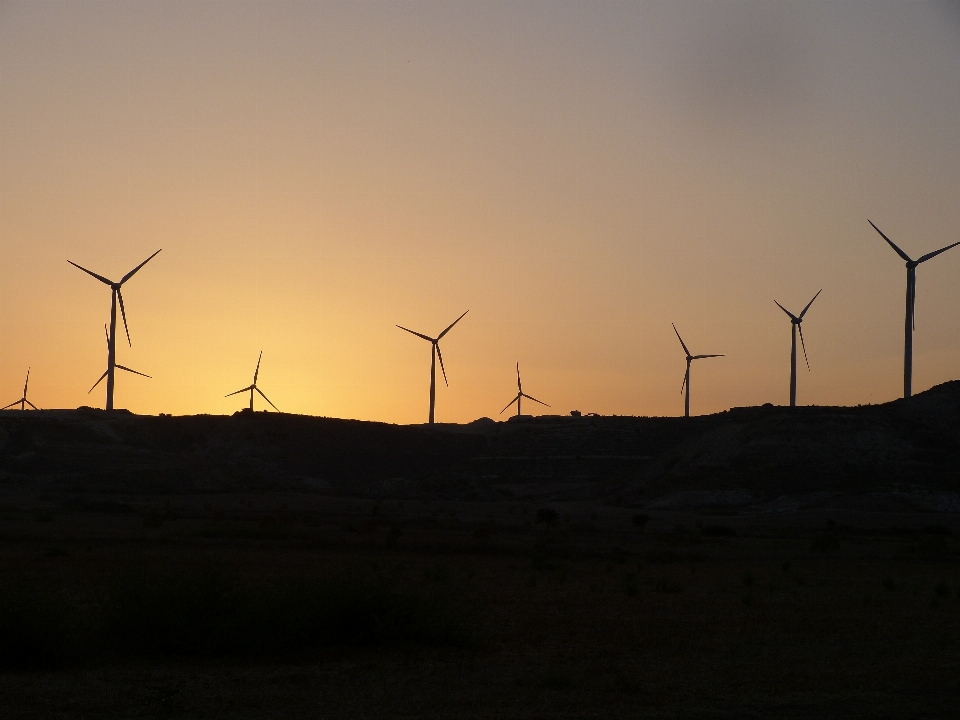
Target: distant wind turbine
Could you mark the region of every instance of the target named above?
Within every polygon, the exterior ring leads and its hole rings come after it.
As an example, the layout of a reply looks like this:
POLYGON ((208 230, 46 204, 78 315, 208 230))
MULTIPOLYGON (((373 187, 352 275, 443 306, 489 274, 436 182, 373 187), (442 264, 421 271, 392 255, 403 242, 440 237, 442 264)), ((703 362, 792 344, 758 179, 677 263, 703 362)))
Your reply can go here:
POLYGON ((960 244, 959 241, 938 250, 926 254, 914 261, 895 244, 874 224, 868 219, 871 225, 897 253, 905 262, 907 270, 904 363, 904 397, 909 398, 912 394, 912 335, 915 328, 916 266, 960 244))
POLYGON ((517 404, 517 414, 518 418, 521 414, 521 399, 525 397, 547 407, 551 407, 549 405, 523 392, 519 370, 519 363, 517 363, 517 375, 518 393, 516 397, 502 410, 500 414, 504 413, 515 401, 517 404))
POLYGON ((28 368, 22 398, 0 409, 3 410, 10 408, 20 403, 20 409, 25 411, 25 405, 28 405, 35 410, 40 410, 36 406, 27 399, 27 392, 30 372, 30 368, 28 368))
POLYGON ((686 355, 686 370, 684 380, 681 387, 681 394, 686 388, 685 403, 685 417, 690 417, 690 368, 692 360, 725 356, 721 354, 701 355, 691 355, 675 326, 672 323, 674 329, 686 355))
POLYGON ((429 423, 433 425, 435 418, 435 370, 437 357, 439 358, 441 368, 446 386, 448 383, 439 346, 439 341, 470 311, 466 311, 439 334, 436 338, 432 338, 399 325, 397 327, 432 343, 431 360, 430 391, 429 404, 429 423))
MULTIPOLYGON (((95 387, 107 376, 109 384, 111 376, 111 349, 110 334, 105 323, 104 327, 107 342, 108 354, 108 368, 88 391, 89 395, 95 387)), ((128 372, 152 379, 149 375, 131 369, 122 365, 114 363, 113 367, 124 370, 128 372)), ((112 402, 111 405, 108 409, 112 409, 112 402)), ((115 360, 115 355, 113 355, 113 360, 115 360)))
POLYGON ((129 334, 121 290, 121 286, 143 267, 147 263, 162 250, 158 250, 128 273, 118 282, 114 282, 85 268, 73 262, 68 260, 69 263, 109 286, 112 291, 110 326, 108 337, 108 353, 106 409, 111 411, 114 406, 114 386, 116 359, 115 337, 116 333, 116 312, 118 299, 129 346, 132 345, 129 334))
POLYGON ((257 386, 257 381, 260 364, 262 357, 262 350, 261 350, 253 378, 253 383, 249 386, 234 392, 228 394, 224 397, 228 397, 245 392, 250 392, 249 410, 253 411, 254 390, 258 393, 278 412, 281 412, 279 410, 266 396, 257 386))
POLYGON ((806 353, 801 324, 804 316, 807 311, 822 291, 822 288, 807 305, 799 315, 795 316, 784 308, 778 301, 774 302, 791 318, 792 328, 791 364, 790 387, 790 407, 796 407, 796 350, 797 334, 799 330, 801 344, 803 349, 806 364, 809 372, 809 364, 806 353))

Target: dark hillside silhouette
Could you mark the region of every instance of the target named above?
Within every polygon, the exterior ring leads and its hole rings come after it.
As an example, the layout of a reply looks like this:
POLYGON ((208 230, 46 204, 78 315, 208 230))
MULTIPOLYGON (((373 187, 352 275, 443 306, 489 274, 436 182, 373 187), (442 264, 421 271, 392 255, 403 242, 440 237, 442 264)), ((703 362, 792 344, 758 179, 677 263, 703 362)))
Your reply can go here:
POLYGON ((25 414, 9 411, 0 416, 0 468, 6 483, 21 487, 80 488, 105 492, 216 491, 271 488, 356 497, 435 497, 485 499, 520 497, 617 498, 635 505, 690 501, 748 506, 798 494, 936 491, 960 492, 960 382, 953 380, 906 400, 876 406, 787 408, 770 406, 735 409, 710 416, 678 418, 541 416, 518 423, 475 422, 467 425, 399 426, 380 423, 241 411, 232 416, 154 417, 86 409, 25 414))

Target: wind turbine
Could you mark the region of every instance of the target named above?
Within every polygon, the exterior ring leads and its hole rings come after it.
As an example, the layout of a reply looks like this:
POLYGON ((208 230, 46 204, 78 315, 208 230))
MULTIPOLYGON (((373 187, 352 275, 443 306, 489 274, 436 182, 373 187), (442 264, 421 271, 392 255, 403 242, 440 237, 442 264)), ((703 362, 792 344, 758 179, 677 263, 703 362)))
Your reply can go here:
POLYGON ((441 368, 446 385, 448 385, 439 345, 439 341, 470 311, 466 311, 439 334, 436 338, 432 338, 399 325, 397 327, 432 343, 431 360, 430 391, 429 414, 429 423, 433 425, 435 417, 435 373, 436 361, 439 356, 441 368))
POLYGON ((690 417, 690 368, 692 360, 719 357, 723 357, 724 355, 710 354, 712 355, 691 355, 675 326, 672 324, 674 329, 686 355, 686 370, 684 380, 681 387, 681 394, 686 387, 685 404, 685 417, 690 417))
POLYGON ((40 410, 36 406, 27 399, 27 392, 30 370, 28 367, 22 398, 0 409, 1 410, 5 410, 19 404, 21 410, 25 410, 25 405, 28 405, 35 410, 40 410))
POLYGON ((517 363, 517 372, 518 394, 501 412, 500 415, 515 402, 517 403, 517 417, 521 416, 521 399, 525 397, 547 407, 551 407, 549 405, 523 392, 521 382, 519 370, 519 363, 517 363))
POLYGON ((162 250, 158 250, 128 273, 118 282, 114 282, 85 268, 73 262, 68 260, 70 264, 87 273, 110 287, 112 291, 110 326, 108 337, 108 357, 106 410, 112 410, 114 406, 114 386, 116 359, 115 337, 116 331, 116 312, 118 299, 129 346, 132 346, 129 333, 121 291, 121 286, 143 267, 147 263, 162 250))
MULTIPOLYGON (((108 368, 100 377, 88 391, 88 395, 106 376, 108 379, 108 386, 112 378, 111 369, 111 357, 115 360, 115 354, 111 355, 111 348, 110 335, 105 324, 104 326, 108 350, 108 368)), ((139 375, 144 377, 151 378, 151 376, 118 364, 112 366, 131 373, 139 375)), ((110 399, 108 399, 108 409, 112 409, 112 404, 110 399)))
POLYGON ((253 412, 253 407, 254 391, 258 392, 277 412, 281 412, 279 410, 266 396, 257 386, 257 381, 260 363, 262 356, 262 350, 261 350, 253 378, 253 383, 249 386, 234 392, 227 394, 226 397, 249 391, 250 395, 249 410, 253 412))
POLYGON ((912 394, 912 336, 915 326, 916 266, 960 244, 959 241, 935 251, 926 254, 914 261, 894 243, 868 219, 871 225, 897 253, 905 262, 907 270, 904 364, 904 397, 909 398, 912 394))
POLYGON ((792 314, 776 301, 774 302, 791 318, 792 330, 791 365, 790 388, 790 407, 796 407, 796 350, 797 334, 799 330, 801 344, 803 349, 806 364, 809 372, 809 363, 806 354, 801 325, 804 315, 822 291, 822 288, 807 305, 798 316, 792 314))

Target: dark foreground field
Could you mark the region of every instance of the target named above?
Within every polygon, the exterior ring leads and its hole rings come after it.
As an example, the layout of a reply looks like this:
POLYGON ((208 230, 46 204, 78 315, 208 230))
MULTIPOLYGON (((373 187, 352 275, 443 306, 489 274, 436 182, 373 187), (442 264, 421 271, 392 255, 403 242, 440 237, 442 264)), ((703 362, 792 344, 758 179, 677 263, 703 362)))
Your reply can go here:
POLYGON ((692 717, 697 718, 956 717, 960 701, 960 539, 957 389, 953 383, 914 403, 858 409, 745 410, 684 423, 671 419, 589 418, 426 430, 263 415, 228 418, 142 418, 87 412, 0 416, 0 716, 7 718, 185 717, 208 718, 312 717, 692 717))

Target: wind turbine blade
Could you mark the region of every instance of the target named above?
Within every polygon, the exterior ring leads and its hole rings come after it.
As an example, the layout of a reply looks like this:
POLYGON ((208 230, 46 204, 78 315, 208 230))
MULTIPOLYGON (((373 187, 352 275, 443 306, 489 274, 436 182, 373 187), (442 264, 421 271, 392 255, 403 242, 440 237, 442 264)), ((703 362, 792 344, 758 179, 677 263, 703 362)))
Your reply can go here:
POLYGON ((107 328, 107 324, 105 322, 104 326, 105 334, 105 338, 108 350, 109 352, 109 332, 107 328))
POLYGON ((39 410, 40 409, 24 397, 24 402, 25 402, 29 405, 35 410, 39 410))
POLYGON ((68 260, 68 263, 81 270, 85 272, 104 283, 111 286, 114 284, 109 280, 104 277, 93 272, 68 260))
POLYGON ((517 363, 517 373, 518 391, 522 393, 522 387, 520 375, 519 370, 519 363, 517 363))
POLYGON ((18 404, 23 400, 21 399, 1 408, 0 409, 1 410, 5 410, 10 408, 18 404))
POLYGON ((681 386, 680 393, 682 396, 684 389, 686 385, 687 377, 687 373, 685 372, 684 378, 681 386))
POLYGON ((798 326, 802 346, 805 360, 807 367, 808 371, 810 371, 809 361, 808 361, 802 330, 802 325, 798 326))
POLYGON ((504 409, 500 411, 500 415, 508 409, 516 402, 522 397, 518 394, 519 395, 512 400, 508 404, 504 409))
POLYGON ((674 324, 672 323, 673 328, 687 356, 689 357, 690 355, 689 351, 686 346, 679 334, 674 324))
POLYGON ((917 264, 922 263, 952 248, 960 245, 960 242, 956 242, 939 250, 926 254, 922 256, 917 260, 917 264))
POLYGON ((448 333, 453 327, 455 325, 467 314, 470 310, 466 311, 445 329, 441 332, 437 338, 437 340, 441 339, 444 335, 448 333))
POLYGON ((691 360, 692 359, 701 359, 717 357, 724 357, 724 355, 720 354, 705 354, 707 355, 702 355, 692 356, 691 360))
POLYGON ((136 371, 124 366, 117 364, 115 367, 138 375, 152 379, 152 377, 146 374, 136 371))
POLYGON ((251 386, 249 386, 234 392, 232 392, 224 396, 225 397, 229 397, 238 394, 246 392, 251 390, 255 388, 252 384, 251 386))
POLYGON ((793 315, 793 314, 788 311, 781 305, 775 299, 775 304, 788 315, 791 319, 796 320, 798 319, 793 315))
POLYGON ((128 341, 128 346, 132 347, 132 343, 130 337, 126 319, 124 305, 122 297, 122 293, 118 287, 117 293, 123 321, 124 327, 128 341))
POLYGON ((874 224, 868 218, 868 221, 871 225, 906 262, 912 262, 911 258, 905 253, 895 244, 874 224))
POLYGON ((90 394, 95 387, 107 376, 108 372, 109 371, 105 371, 100 377, 96 383, 88 390, 88 394, 90 394))
POLYGON ((524 393, 523 392, 522 396, 527 398, 547 407, 551 407, 551 406, 531 396, 524 393))
POLYGON ((402 326, 397 325, 397 327, 408 332, 417 336, 432 343, 434 342, 434 339, 422 334, 406 328, 402 326))
POLYGON ((446 386, 449 386, 445 372, 443 361, 438 342, 435 342, 434 345, 440 362, 441 368, 445 382, 446 386))
POLYGON ((256 367, 254 376, 253 381, 253 385, 250 387, 255 387, 258 376, 259 369, 262 358, 262 349, 258 358, 258 362, 256 367))
POLYGON ((23 398, 27 398, 27 391, 29 379, 30 369, 29 367, 28 370, 26 377, 23 393, 23 398))
POLYGON ((148 262, 159 253, 163 249, 158 250, 132 270, 125 275, 121 280, 119 284, 121 285, 129 279, 137 272, 148 262))
POLYGON ((813 298, 807 305, 800 314, 798 319, 802 319, 807 311, 822 291, 822 287, 818 292, 813 298))
POLYGON ((254 387, 254 388, 258 394, 259 393, 277 412, 281 412, 279 410, 259 388, 254 387))

